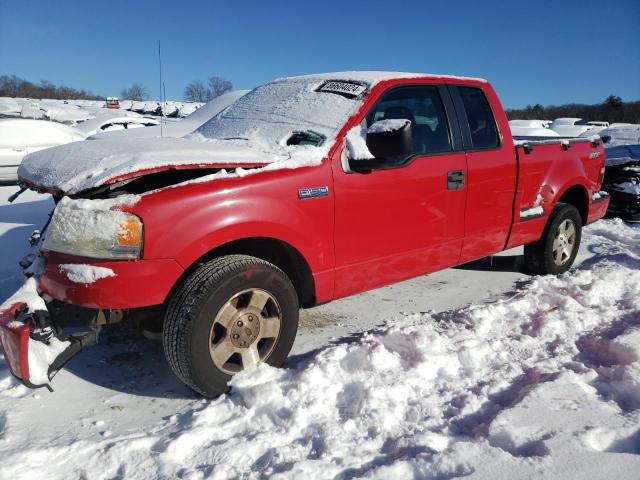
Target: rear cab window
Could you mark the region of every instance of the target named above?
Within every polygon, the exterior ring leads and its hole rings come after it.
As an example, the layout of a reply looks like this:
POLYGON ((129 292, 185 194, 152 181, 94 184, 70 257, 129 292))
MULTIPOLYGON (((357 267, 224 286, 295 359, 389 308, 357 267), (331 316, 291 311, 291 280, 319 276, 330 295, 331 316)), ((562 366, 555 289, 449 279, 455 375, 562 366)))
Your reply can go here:
POLYGON ((496 124, 495 117, 486 96, 481 88, 462 86, 458 86, 457 89, 460 95, 466 115, 471 138, 472 148, 475 150, 496 148, 500 146, 500 138, 496 124))

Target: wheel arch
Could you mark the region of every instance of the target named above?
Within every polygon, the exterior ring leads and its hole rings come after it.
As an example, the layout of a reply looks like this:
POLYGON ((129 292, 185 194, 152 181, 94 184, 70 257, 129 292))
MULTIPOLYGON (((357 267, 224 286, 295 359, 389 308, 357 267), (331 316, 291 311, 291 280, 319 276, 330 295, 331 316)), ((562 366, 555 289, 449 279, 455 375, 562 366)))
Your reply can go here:
POLYGON ((247 237, 226 242, 206 252, 190 264, 178 279, 169 293, 165 302, 169 300, 176 288, 180 285, 201 265, 215 258, 227 255, 245 255, 255 257, 273 264, 279 268, 289 277, 295 288, 300 306, 306 308, 314 306, 316 302, 315 282, 309 264, 300 251, 290 244, 282 240, 271 237, 247 237))
POLYGON ((582 226, 587 224, 589 208, 589 197, 587 189, 584 185, 579 184, 575 184, 565 189, 559 196, 556 203, 563 203, 573 205, 578 211, 582 221, 582 226))

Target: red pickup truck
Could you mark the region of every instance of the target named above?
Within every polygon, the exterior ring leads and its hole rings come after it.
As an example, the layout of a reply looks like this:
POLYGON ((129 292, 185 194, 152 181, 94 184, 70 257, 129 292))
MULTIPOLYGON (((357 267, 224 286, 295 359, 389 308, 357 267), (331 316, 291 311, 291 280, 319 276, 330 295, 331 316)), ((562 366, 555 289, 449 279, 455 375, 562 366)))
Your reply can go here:
POLYGON ((232 374, 260 362, 281 366, 293 345, 300 309, 467 262, 524 244, 525 264, 533 274, 559 274, 570 269, 579 247, 582 226, 601 218, 607 210, 608 195, 600 191, 604 170, 604 150, 598 138, 528 142, 514 141, 496 93, 484 79, 381 72, 348 72, 278 79, 253 90, 184 139, 88 140, 27 156, 18 171, 22 187, 52 193, 57 203, 40 252, 39 292, 46 301, 47 312, 16 300, 1 316, 0 338, 11 371, 28 384, 43 383, 31 358, 46 358, 48 378, 89 341, 73 334, 59 347, 64 327, 107 324, 125 319, 157 323, 161 328, 167 361, 179 379, 206 397, 223 393, 232 374), (32 355, 31 351, 43 345, 56 346, 48 355, 32 355))

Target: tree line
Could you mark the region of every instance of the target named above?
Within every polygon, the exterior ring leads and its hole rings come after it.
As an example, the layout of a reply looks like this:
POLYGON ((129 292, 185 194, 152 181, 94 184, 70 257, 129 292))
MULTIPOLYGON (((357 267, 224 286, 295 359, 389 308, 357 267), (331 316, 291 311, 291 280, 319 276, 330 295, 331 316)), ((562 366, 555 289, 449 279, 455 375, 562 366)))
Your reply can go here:
POLYGON ((83 89, 78 90, 74 88, 62 85, 58 86, 46 80, 42 80, 39 84, 35 84, 15 75, 0 75, 0 97, 12 97, 42 99, 59 99, 63 100, 76 99, 82 99, 97 100, 104 99, 104 97, 96 95, 83 89))
MULTIPOLYGON (((79 90, 71 87, 60 85, 58 86, 44 79, 38 85, 15 75, 0 75, 0 97, 16 97, 20 98, 73 100, 77 99, 100 100, 106 98, 101 95, 96 95, 84 89, 79 90)), ((184 90, 184 101, 207 102, 233 89, 233 83, 221 77, 213 76, 207 79, 206 83, 199 80, 191 81, 184 90)), ((149 96, 149 91, 146 86, 139 82, 134 82, 131 86, 124 88, 120 91, 120 98, 137 101, 147 100, 149 96)))
POLYGON ((548 120, 564 117, 582 118, 591 121, 605 121, 611 123, 640 123, 640 101, 625 102, 619 96, 613 95, 609 95, 603 102, 590 105, 573 103, 556 106, 542 106, 541 104, 529 105, 523 109, 507 109, 506 113, 509 120, 516 119, 522 119, 529 120, 533 119, 548 120))

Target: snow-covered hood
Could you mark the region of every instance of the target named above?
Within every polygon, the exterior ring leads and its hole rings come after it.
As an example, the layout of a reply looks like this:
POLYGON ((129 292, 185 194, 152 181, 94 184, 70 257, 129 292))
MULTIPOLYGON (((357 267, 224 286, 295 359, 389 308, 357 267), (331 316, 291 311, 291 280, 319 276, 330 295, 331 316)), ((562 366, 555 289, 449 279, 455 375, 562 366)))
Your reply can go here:
MULTIPOLYGON (((296 157, 291 147, 284 147, 279 151, 267 151, 247 142, 235 141, 209 141, 192 137, 182 138, 119 139, 115 141, 104 139, 89 140, 56 147, 27 155, 18 169, 18 175, 21 181, 32 187, 69 194, 74 194, 120 180, 137 177, 148 173, 177 168, 219 168, 254 167, 280 162, 284 163, 283 168, 292 168, 286 163, 296 157)), ((311 147, 315 150, 301 148, 308 154, 309 164, 320 161, 325 152, 317 147, 311 147)))

